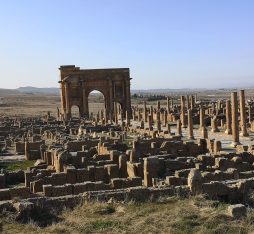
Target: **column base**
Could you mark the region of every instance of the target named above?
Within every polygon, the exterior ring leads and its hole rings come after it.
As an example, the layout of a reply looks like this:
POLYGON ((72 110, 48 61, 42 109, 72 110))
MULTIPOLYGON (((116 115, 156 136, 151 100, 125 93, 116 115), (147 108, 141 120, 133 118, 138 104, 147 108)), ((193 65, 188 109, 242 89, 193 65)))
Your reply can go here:
POLYGON ((225 132, 225 134, 230 135, 232 134, 232 130, 228 130, 228 128, 225 132))
POLYGON ((218 132, 220 132, 219 129, 211 129, 212 134, 213 133, 218 132))
POLYGON ((245 132, 240 132, 240 136, 242 137, 246 137, 250 135, 246 132, 244 133, 245 132))
POLYGON ((202 131, 203 127, 206 127, 204 126, 201 127, 200 126, 198 130, 201 131, 202 131))
POLYGON ((236 148, 237 145, 241 145, 241 143, 239 142, 232 142, 231 145, 232 147, 236 148))

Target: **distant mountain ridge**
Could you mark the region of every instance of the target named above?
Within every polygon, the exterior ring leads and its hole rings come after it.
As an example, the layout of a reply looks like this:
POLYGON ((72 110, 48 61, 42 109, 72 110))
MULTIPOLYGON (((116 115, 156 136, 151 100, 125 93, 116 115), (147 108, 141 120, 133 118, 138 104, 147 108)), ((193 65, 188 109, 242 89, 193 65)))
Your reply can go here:
POLYGON ((13 96, 19 94, 19 92, 15 89, 6 89, 0 88, 0 96, 13 96))
MULTIPOLYGON (((199 88, 193 89, 189 88, 173 89, 135 89, 131 90, 131 94, 157 94, 178 93, 190 93, 208 91, 214 90, 221 91, 229 91, 243 89, 254 89, 254 87, 248 86, 244 87, 240 87, 222 88, 215 89, 217 88, 209 88, 211 89, 205 88, 199 88)), ((41 88, 30 86, 26 86, 24 87, 20 87, 16 89, 8 89, 0 88, 0 96, 8 96, 22 94, 43 94, 60 95, 60 89, 56 87, 51 87, 41 88)))
POLYGON ((27 87, 20 87, 16 89, 18 92, 25 93, 42 93, 55 94, 59 94, 59 88, 53 87, 44 88, 40 88, 29 86, 25 86, 27 87))

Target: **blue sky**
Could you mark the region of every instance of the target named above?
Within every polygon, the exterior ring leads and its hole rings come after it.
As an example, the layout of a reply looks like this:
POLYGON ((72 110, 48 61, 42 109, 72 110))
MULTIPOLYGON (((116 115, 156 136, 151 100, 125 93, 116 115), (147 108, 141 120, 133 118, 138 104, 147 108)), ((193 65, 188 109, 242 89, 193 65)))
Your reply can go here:
POLYGON ((1 0, 0 5, 0 88, 16 88, 20 86, 58 87, 59 72, 57 68, 61 65, 73 64, 84 68, 130 67, 133 89, 170 88, 212 88, 240 86, 254 86, 254 1, 248 0, 88 0, 1 0))

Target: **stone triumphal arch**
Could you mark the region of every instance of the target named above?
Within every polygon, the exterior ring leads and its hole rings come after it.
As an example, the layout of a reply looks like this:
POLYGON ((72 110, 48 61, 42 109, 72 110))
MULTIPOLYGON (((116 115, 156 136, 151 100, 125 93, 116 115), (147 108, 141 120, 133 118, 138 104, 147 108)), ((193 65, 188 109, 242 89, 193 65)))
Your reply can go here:
POLYGON ((65 66, 60 66, 60 81, 59 81, 61 88, 61 103, 62 113, 66 120, 71 117, 71 110, 72 106, 77 106, 79 109, 79 114, 84 117, 89 115, 88 98, 89 93, 95 90, 99 91, 103 94, 105 101, 105 114, 107 119, 114 118, 115 109, 117 103, 121 105, 122 113, 128 113, 131 117, 130 79, 131 81, 129 70, 129 68, 98 69, 81 69, 73 65, 69 65, 65 66))

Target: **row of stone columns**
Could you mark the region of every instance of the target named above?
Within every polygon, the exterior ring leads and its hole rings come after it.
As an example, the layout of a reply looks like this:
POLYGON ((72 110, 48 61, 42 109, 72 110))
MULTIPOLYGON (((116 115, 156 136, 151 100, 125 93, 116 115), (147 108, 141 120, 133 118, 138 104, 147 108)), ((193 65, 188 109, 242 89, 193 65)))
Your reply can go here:
MULTIPOLYGON (((238 107, 237 92, 233 92, 231 95, 232 114, 232 144, 234 147, 239 144, 240 144, 239 137, 239 131, 238 112, 238 107)), ((245 98, 245 94, 244 90, 240 90, 240 124, 241 136, 248 136, 247 128, 246 123, 246 119, 245 98)), ((249 114, 251 117, 251 112, 250 110, 249 114)))
MULTIPOLYGON (((232 145, 235 146, 240 143, 239 140, 239 129, 238 116, 239 118, 238 106, 237 93, 233 92, 231 95, 231 100, 226 100, 226 108, 224 108, 223 102, 219 100, 219 101, 213 104, 213 111, 208 111, 208 115, 213 113, 216 114, 211 120, 211 132, 219 132, 217 125, 218 121, 216 115, 221 114, 225 114, 226 118, 226 123, 222 118, 221 123, 222 127, 226 126, 225 134, 232 134, 232 145)), ((181 128, 188 126, 188 135, 189 139, 194 139, 193 128, 192 109, 195 102, 193 96, 189 97, 187 95, 187 119, 185 115, 186 109, 186 97, 181 95, 181 100, 180 119, 177 123, 177 135, 182 135, 181 128)), ((240 100, 239 104, 240 110, 240 128, 242 136, 248 136, 247 128, 246 123, 246 114, 245 97, 244 90, 240 90, 240 100)), ((164 111, 163 116, 161 116, 160 109, 160 101, 157 102, 157 108, 156 117, 157 127, 158 131, 161 131, 161 123, 163 117, 164 121, 162 125, 167 126, 168 112, 171 107, 170 100, 171 99, 167 98, 167 111, 164 111)), ((200 128, 201 134, 203 138, 207 138, 208 136, 207 130, 205 126, 205 110, 203 106, 200 106, 199 116, 200 120, 200 128)), ((144 109, 143 118, 145 122, 147 122, 152 129, 153 117, 153 109, 151 105, 150 110, 147 110, 146 104, 144 101, 144 109)), ((249 105, 248 109, 249 115, 248 117, 251 122, 251 105, 249 105)), ((141 118, 138 119, 141 120, 141 118)))
MULTIPOLYGON (((226 119, 226 128, 225 133, 229 135, 233 134, 232 135, 232 144, 235 148, 236 145, 240 144, 239 137, 239 127, 238 116, 239 118, 238 105, 237 92, 232 92, 231 95, 231 100, 226 100, 226 107, 225 111, 226 119)), ((239 94, 240 98, 239 104, 240 116, 240 131, 241 129, 240 135, 243 136, 248 136, 247 128, 246 123, 246 113, 245 98, 245 94, 244 90, 240 90, 239 94)), ((200 128, 202 136, 206 135, 207 130, 206 132, 204 129, 205 125, 204 124, 204 110, 202 106, 200 108, 200 128)), ((217 121, 216 114, 211 120, 211 132, 218 132, 217 121)), ((214 114, 218 112, 222 107, 221 108, 222 104, 223 103, 219 102, 217 104, 217 108, 215 108, 215 104, 213 103, 214 110, 213 111, 214 114)), ((251 111, 249 108, 249 119, 251 119, 251 111)), ((221 124, 224 125, 223 121, 221 124)))

